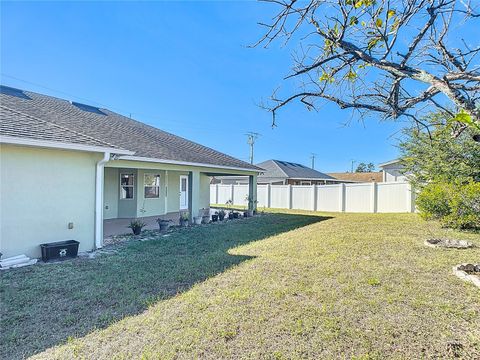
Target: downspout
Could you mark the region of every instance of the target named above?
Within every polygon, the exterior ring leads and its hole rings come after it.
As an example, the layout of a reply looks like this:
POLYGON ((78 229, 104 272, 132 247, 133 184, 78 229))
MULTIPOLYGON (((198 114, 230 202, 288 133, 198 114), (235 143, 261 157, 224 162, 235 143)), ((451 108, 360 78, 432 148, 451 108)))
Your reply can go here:
POLYGON ((95 192, 95 248, 98 249, 103 247, 103 196, 104 188, 103 190, 104 182, 104 166, 110 159, 110 152, 105 152, 102 159, 96 163, 96 169, 95 192))

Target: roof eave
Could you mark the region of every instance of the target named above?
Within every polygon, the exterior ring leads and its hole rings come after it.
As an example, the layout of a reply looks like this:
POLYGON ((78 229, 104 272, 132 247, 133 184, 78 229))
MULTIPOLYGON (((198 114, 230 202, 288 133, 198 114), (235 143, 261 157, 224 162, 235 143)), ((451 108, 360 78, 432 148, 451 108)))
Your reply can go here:
POLYGON ((384 163, 379 164, 379 167, 381 167, 393 164, 398 163, 402 160, 399 159, 393 159, 395 160, 391 160, 384 163))
POLYGON ((164 159, 143 157, 139 156, 132 156, 128 155, 126 156, 122 156, 117 159, 119 160, 136 161, 160 163, 178 165, 192 166, 212 168, 230 170, 244 171, 252 173, 261 173, 264 171, 259 168, 246 168, 231 166, 227 166, 219 165, 204 163, 191 162, 175 160, 164 159))
POLYGON ((110 147, 106 147, 101 146, 59 142, 55 141, 34 139, 0 135, 0 143, 5 144, 47 148, 67 150, 104 153, 108 152, 112 154, 125 155, 133 155, 134 152, 128 150, 110 147))

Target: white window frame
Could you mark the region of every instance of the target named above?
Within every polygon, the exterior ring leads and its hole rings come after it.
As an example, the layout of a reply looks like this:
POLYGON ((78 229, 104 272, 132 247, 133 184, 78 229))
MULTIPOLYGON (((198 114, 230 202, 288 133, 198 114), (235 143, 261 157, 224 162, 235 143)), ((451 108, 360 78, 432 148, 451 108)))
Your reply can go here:
POLYGON ((119 199, 122 200, 134 200, 135 198, 135 175, 134 173, 130 173, 124 172, 125 173, 120 173, 120 179, 119 177, 120 184, 119 191, 120 191, 119 195, 119 199), (132 197, 130 198, 126 198, 122 197, 123 186, 124 187, 131 187, 132 189, 132 197), (132 176, 133 180, 133 184, 131 185, 122 185, 122 176, 124 176, 125 175, 132 176))
POLYGON ((143 198, 146 199, 159 199, 160 197, 161 178, 161 175, 157 173, 145 173, 144 176, 144 184, 143 198), (145 190, 147 187, 152 188, 150 187, 155 187, 158 189, 157 194, 158 192, 158 196, 152 197, 146 197, 145 194, 145 190), (155 186, 149 185, 147 185, 145 180, 146 176, 151 176, 158 177, 158 185, 153 185, 155 186))

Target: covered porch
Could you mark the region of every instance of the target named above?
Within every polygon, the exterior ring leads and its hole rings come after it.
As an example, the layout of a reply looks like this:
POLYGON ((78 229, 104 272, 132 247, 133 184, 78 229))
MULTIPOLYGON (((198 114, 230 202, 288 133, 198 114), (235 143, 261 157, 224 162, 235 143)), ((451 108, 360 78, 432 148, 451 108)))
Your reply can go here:
MULTIPOLYGON (((103 201, 102 216, 103 222, 102 226, 103 234, 102 239, 131 232, 128 226, 132 219, 140 219, 147 224, 144 229, 150 230, 158 229, 157 218, 168 219, 177 224, 181 213, 187 213, 191 222, 195 216, 210 208, 210 178, 219 174, 226 176, 231 175, 238 175, 238 171, 222 169, 203 168, 196 166, 184 166, 169 164, 119 160, 111 160, 104 166, 103 201)), ((251 210, 256 209, 256 173, 249 175, 249 198, 254 199, 251 203, 251 210)))

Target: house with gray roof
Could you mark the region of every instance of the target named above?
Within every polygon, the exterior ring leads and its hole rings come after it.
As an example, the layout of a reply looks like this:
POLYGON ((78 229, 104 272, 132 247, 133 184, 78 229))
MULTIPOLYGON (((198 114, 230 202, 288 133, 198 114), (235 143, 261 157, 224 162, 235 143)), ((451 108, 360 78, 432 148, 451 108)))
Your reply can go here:
MULTIPOLYGON (((0 86, 0 158, 1 234, 0 251, 6 257, 24 254, 34 258, 40 255, 40 244, 70 239, 80 241, 80 252, 102 247, 104 238, 119 231, 125 234, 130 219, 141 218, 150 226, 156 226, 155 220, 160 217, 179 219, 179 212, 188 212, 191 220, 209 206, 209 185, 211 176, 246 176, 250 185, 249 191, 252 198, 256 198, 256 177, 263 169, 204 146, 103 108, 96 107, 24 90, 0 86)), ((252 210, 256 202, 250 204, 252 210)))
MULTIPOLYGON (((288 185, 317 185, 334 184, 349 181, 342 181, 316 170, 301 164, 280 160, 269 160, 256 164, 256 166, 265 170, 257 176, 257 184, 288 185)), ((248 178, 240 176, 238 177, 215 177, 214 183, 231 184, 244 184, 248 183, 248 178)))

